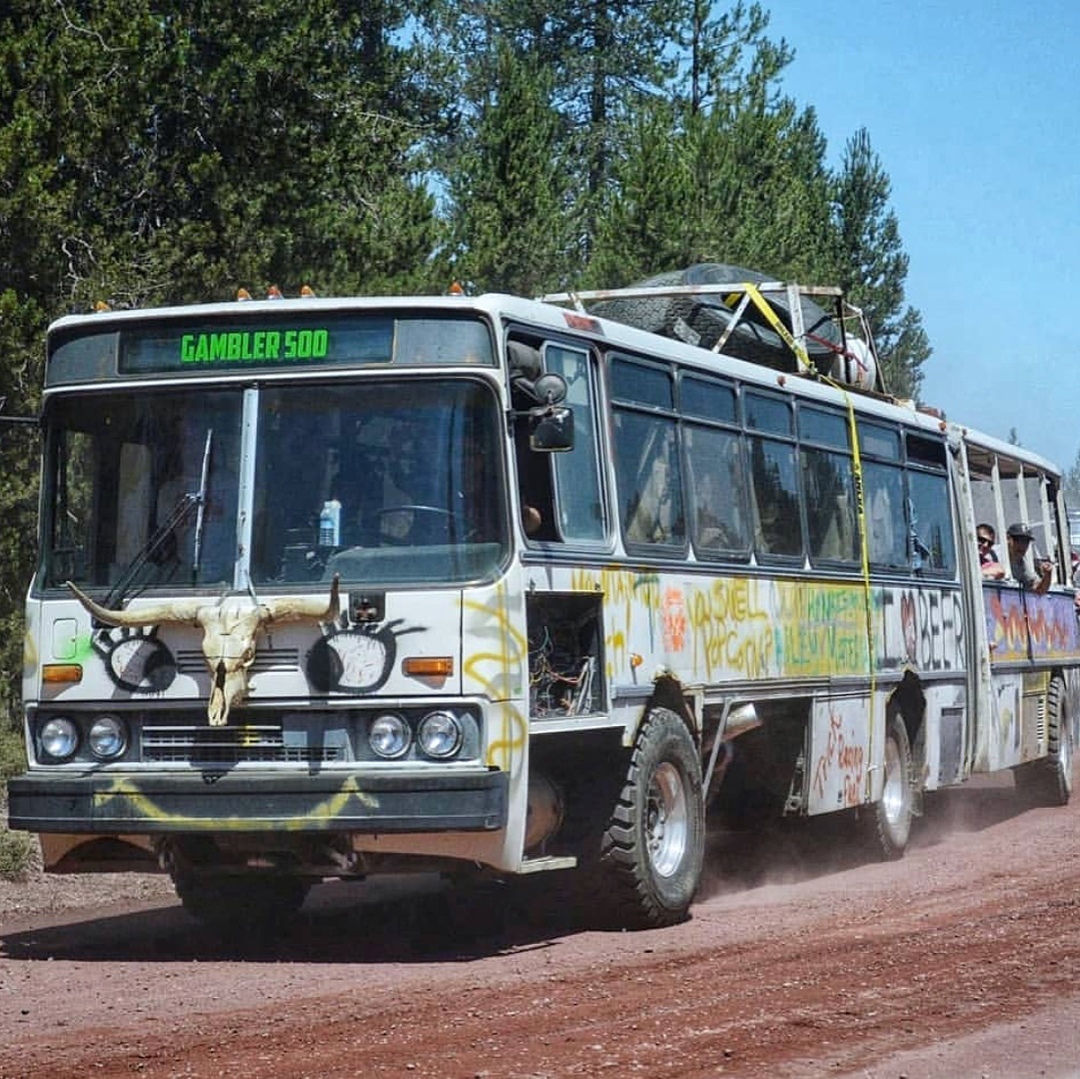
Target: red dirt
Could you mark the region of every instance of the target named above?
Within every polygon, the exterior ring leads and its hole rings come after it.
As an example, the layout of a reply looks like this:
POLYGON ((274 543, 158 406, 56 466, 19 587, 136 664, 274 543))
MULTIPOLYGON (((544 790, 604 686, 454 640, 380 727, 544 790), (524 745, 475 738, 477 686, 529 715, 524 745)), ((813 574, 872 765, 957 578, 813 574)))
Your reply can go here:
POLYGON ((486 890, 449 902, 425 881, 322 885, 312 896, 295 928, 273 940, 218 940, 187 917, 157 879, 128 877, 124 896, 111 878, 0 886, 0 1078, 115 1076, 178 1077, 416 1077, 717 1076, 986 1077, 1002 1079, 1080 1075, 1080 799, 1065 809, 1025 810, 1005 778, 928 798, 927 812, 905 860, 881 864, 848 854, 837 830, 815 827, 751 844, 749 837, 717 837, 711 844, 708 885, 687 924, 634 934, 585 931, 562 905, 558 876, 549 877, 541 898, 516 888, 486 890))

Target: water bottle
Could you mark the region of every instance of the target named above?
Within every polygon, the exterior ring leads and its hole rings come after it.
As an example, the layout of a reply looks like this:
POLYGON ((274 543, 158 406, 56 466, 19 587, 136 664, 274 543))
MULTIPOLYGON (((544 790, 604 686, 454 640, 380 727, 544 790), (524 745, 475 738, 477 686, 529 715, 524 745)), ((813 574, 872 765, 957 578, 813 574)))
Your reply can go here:
POLYGON ((340 542, 340 526, 341 504, 337 499, 325 501, 319 519, 319 545, 325 547, 337 547, 340 542))

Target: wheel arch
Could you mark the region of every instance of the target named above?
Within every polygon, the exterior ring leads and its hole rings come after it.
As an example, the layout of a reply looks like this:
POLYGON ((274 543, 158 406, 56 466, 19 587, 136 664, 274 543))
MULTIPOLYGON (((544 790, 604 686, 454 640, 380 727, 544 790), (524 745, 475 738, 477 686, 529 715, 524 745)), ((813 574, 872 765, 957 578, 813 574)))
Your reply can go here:
POLYGON ((912 748, 921 743, 920 734, 925 738, 926 698, 921 679, 915 671, 908 668, 888 699, 887 715, 899 714, 907 731, 909 742, 912 748))
POLYGON ((634 730, 626 733, 630 744, 635 740, 639 731, 655 708, 665 708, 674 713, 684 722, 696 746, 700 749, 702 733, 702 724, 700 716, 691 702, 694 695, 687 690, 676 676, 665 672, 655 679, 652 693, 646 702, 637 720, 634 730))

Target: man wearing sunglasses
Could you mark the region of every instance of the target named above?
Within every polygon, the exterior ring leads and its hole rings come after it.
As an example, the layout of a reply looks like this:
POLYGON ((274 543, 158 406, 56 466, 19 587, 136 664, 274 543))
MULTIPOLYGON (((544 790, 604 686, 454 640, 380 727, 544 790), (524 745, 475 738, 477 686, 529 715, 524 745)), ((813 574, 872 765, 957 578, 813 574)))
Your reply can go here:
POLYGON ((993 527, 985 523, 980 523, 976 530, 981 572, 984 578, 990 580, 999 580, 1004 578, 1005 571, 999 560, 994 546, 996 539, 996 533, 993 527))

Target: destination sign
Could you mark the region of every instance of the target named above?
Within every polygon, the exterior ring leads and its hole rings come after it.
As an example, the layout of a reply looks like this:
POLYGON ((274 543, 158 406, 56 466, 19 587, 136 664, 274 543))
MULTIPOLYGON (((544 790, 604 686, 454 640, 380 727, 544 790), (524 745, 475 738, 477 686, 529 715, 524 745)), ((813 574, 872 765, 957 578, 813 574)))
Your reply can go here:
POLYGON ((215 363, 235 361, 284 361, 322 359, 329 354, 330 331, 324 327, 311 329, 267 330, 248 332, 228 332, 184 334, 179 341, 181 363, 215 363))
POLYGON ((384 311, 272 314, 256 317, 195 319, 188 313, 109 323, 95 315, 81 327, 68 326, 50 340, 47 385, 161 374, 190 375, 305 367, 480 364, 490 367, 495 361, 488 324, 476 315, 427 311, 384 311))

